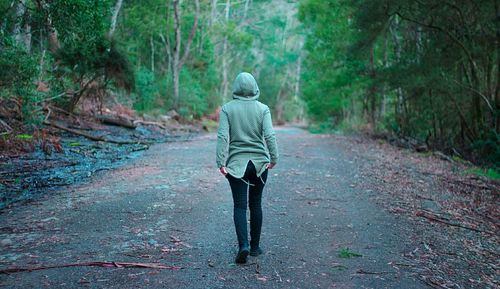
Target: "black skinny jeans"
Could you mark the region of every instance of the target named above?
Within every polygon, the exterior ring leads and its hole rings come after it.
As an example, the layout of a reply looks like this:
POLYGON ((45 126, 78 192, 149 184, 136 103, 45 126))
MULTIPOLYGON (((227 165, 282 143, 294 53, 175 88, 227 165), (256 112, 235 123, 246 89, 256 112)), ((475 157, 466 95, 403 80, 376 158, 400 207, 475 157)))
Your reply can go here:
POLYGON ((250 246, 253 248, 258 248, 259 244, 262 224, 262 208, 261 204, 262 194, 267 177, 268 171, 267 169, 260 177, 257 177, 256 169, 253 163, 249 161, 244 175, 241 179, 233 177, 229 174, 226 176, 229 181, 232 193, 234 205, 234 210, 233 215, 236 232, 240 249, 244 247, 248 247, 247 214, 246 215, 247 205, 250 209, 250 235, 251 239, 250 246))

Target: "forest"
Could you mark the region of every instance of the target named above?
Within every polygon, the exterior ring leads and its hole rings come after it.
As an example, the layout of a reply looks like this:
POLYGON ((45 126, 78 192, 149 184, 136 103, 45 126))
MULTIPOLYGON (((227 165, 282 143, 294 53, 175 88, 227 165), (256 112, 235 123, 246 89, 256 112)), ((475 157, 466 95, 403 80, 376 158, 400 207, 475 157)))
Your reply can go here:
POLYGON ((183 121, 195 122, 214 115, 220 105, 230 100, 232 80, 238 72, 247 71, 255 75, 262 92, 260 100, 271 106, 275 123, 306 123, 313 132, 363 132, 423 151, 438 150, 457 159, 466 159, 494 170, 500 167, 500 44, 499 1, 411 0, 244 0, 238 1, 220 0, 0 0, 0 147, 6 149, 22 136, 34 134, 55 116, 54 111, 95 115, 120 104, 152 122, 172 111, 183 121))
POLYGON ((500 288, 499 270, 500 170, 500 0, 0 0, 0 288, 267 288, 500 288), (233 100, 233 81, 242 71, 254 75, 260 90, 243 88, 234 92, 243 118, 223 117, 218 127, 221 106, 233 100), (244 170, 241 179, 232 175, 231 162, 244 170), (255 117, 246 107, 261 108, 255 117), (270 109, 256 103, 247 90, 270 109))

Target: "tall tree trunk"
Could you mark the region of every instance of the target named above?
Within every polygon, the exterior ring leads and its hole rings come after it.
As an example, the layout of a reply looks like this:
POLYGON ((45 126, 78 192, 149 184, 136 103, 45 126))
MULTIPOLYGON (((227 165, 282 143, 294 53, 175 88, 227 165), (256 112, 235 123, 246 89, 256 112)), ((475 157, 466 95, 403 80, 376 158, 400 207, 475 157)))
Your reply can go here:
POLYGON ((181 57, 182 26, 181 19, 181 0, 173 0, 174 20, 174 24, 175 44, 173 48, 172 58, 172 62, 173 94, 174 94, 173 105, 174 109, 178 109, 180 97, 179 96, 179 84, 180 72, 190 52, 190 48, 197 29, 198 21, 200 10, 199 0, 195 0, 195 16, 193 24, 189 35, 186 44, 182 58, 181 57))
POLYGON ((117 23, 118 15, 121 9, 123 2, 123 0, 117 0, 114 7, 111 21, 111 25, 109 33, 109 37, 112 37, 116 29, 117 23))
POLYGON ((172 59, 171 65, 172 63, 173 91, 173 105, 174 109, 178 109, 179 99, 179 85, 180 63, 181 36, 181 22, 180 0, 173 0, 174 23, 175 44, 173 48, 172 59))
MULTIPOLYGON (((398 124, 400 130, 403 135, 406 129, 405 121, 406 123, 406 117, 404 111, 405 104, 404 103, 403 91, 401 87, 396 88, 396 99, 395 110, 396 120, 398 124)), ((402 49, 399 37, 398 35, 399 31, 399 17, 396 15, 391 23, 390 28, 390 32, 393 40, 396 62, 399 63, 401 59, 401 55, 402 49)))
POLYGON ((155 49, 153 35, 150 35, 150 39, 151 53, 151 70, 154 74, 155 70, 155 49))
POLYGON ((375 58, 374 51, 374 45, 370 48, 369 65, 369 76, 372 82, 367 92, 367 98, 366 103, 367 103, 366 107, 368 115, 368 121, 372 129, 375 129, 376 121, 375 117, 376 109, 376 96, 377 90, 376 77, 376 73, 374 59, 375 58))
POLYGON ((211 0, 211 11, 209 25, 211 29, 215 23, 217 16, 217 0, 211 0))
POLYGON ((21 32, 23 20, 26 8, 26 0, 19 0, 16 6, 16 17, 15 22, 12 33, 17 44, 20 45, 22 44, 22 30, 21 32))
POLYGON ((243 17, 241 22, 245 22, 245 21, 247 17, 248 10, 249 8, 250 0, 245 0, 245 4, 244 9, 243 17))
POLYGON ((432 125, 433 133, 432 138, 433 136, 432 143, 433 141, 441 139, 439 134, 438 136, 436 117, 436 108, 434 104, 433 97, 433 93, 432 89, 429 89, 428 92, 430 108, 432 111, 432 125))
MULTIPOLYGON (((303 107, 300 103, 300 84, 301 78, 302 60, 302 56, 300 53, 297 62, 297 66, 295 83, 294 90, 294 98, 295 102, 299 105, 299 110, 296 121, 302 121, 304 116, 304 112, 303 107)), ((300 46, 302 47, 302 43, 300 46)))
POLYGON ((496 57, 497 65, 496 86, 495 92, 496 124, 496 134, 500 133, 500 0, 494 0, 495 9, 495 13, 496 21, 495 19, 496 27, 496 57))
MULTIPOLYGON (((222 57, 222 84, 221 95, 223 101, 227 96, 228 92, 229 81, 228 78, 228 57, 227 55, 228 45, 227 30, 224 36, 223 44, 222 57)), ((231 6, 230 0, 226 0, 225 15, 225 20, 226 28, 229 21, 230 9, 230 4, 231 6)))
MULTIPOLYGON (((379 104, 380 104, 378 111, 378 119, 382 121, 385 116, 386 110, 387 90, 387 83, 383 82, 381 89, 381 99, 379 104)), ((384 37, 384 41, 383 60, 383 66, 386 70, 389 66, 388 49, 388 45, 389 41, 388 37, 384 37)))
POLYGON ((50 11, 49 3, 48 3, 43 0, 36 0, 36 1, 39 11, 40 9, 45 16, 45 24, 47 28, 48 34, 49 49, 53 55, 57 52, 60 48, 60 43, 58 37, 58 33, 54 26, 53 25, 52 17, 50 11))
POLYGON ((284 123, 283 114, 284 116, 284 99, 282 98, 284 91, 285 86, 288 80, 289 73, 288 69, 283 79, 276 97, 276 103, 275 107, 276 115, 276 122, 281 124, 284 123))
POLYGON ((25 19, 26 9, 26 0, 21 0, 17 3, 16 10, 16 18, 14 26, 12 33, 16 42, 18 46, 22 47, 28 51, 30 51, 31 47, 31 27, 28 22, 24 23, 24 30, 23 27, 23 23, 25 19))

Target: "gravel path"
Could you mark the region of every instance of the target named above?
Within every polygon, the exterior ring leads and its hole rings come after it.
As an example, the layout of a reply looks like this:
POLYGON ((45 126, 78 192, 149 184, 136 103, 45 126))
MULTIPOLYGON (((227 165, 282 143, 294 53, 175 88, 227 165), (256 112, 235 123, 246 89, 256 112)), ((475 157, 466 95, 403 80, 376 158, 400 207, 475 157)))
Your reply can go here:
POLYGON ((250 257, 246 265, 236 265, 233 261, 237 249, 232 217, 232 203, 229 185, 214 166, 215 134, 200 135, 191 141, 155 145, 133 164, 95 176, 92 183, 69 187, 28 204, 16 205, 2 211, 0 233, 0 268, 33 266, 96 261, 159 263, 181 267, 177 270, 130 268, 72 267, 0 275, 0 286, 11 288, 428 288, 412 271, 411 261, 403 257, 416 247, 409 238, 413 229, 405 218, 389 213, 380 206, 380 194, 361 185, 365 182, 361 169, 366 160, 350 148, 354 144, 339 136, 313 135, 296 128, 285 127, 277 129, 281 161, 270 173, 263 199, 264 219, 262 245, 267 253, 258 257, 250 257))

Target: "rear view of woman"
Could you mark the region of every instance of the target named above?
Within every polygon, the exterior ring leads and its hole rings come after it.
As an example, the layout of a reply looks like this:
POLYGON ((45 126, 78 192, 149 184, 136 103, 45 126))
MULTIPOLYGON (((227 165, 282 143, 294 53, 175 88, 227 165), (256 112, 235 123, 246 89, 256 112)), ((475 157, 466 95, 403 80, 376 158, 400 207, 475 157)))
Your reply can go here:
POLYGON ((278 161, 278 151, 269 107, 258 101, 260 93, 257 83, 251 74, 243 72, 236 77, 233 86, 233 100, 225 104, 221 109, 217 139, 216 162, 221 173, 228 179, 232 193, 234 205, 233 216, 239 248, 235 263, 246 263, 248 255, 257 256, 263 252, 259 245, 262 223, 262 209, 261 205, 262 193, 267 179, 268 169, 272 169, 278 161), (246 212, 248 206, 250 210, 250 242, 249 244, 246 212))

